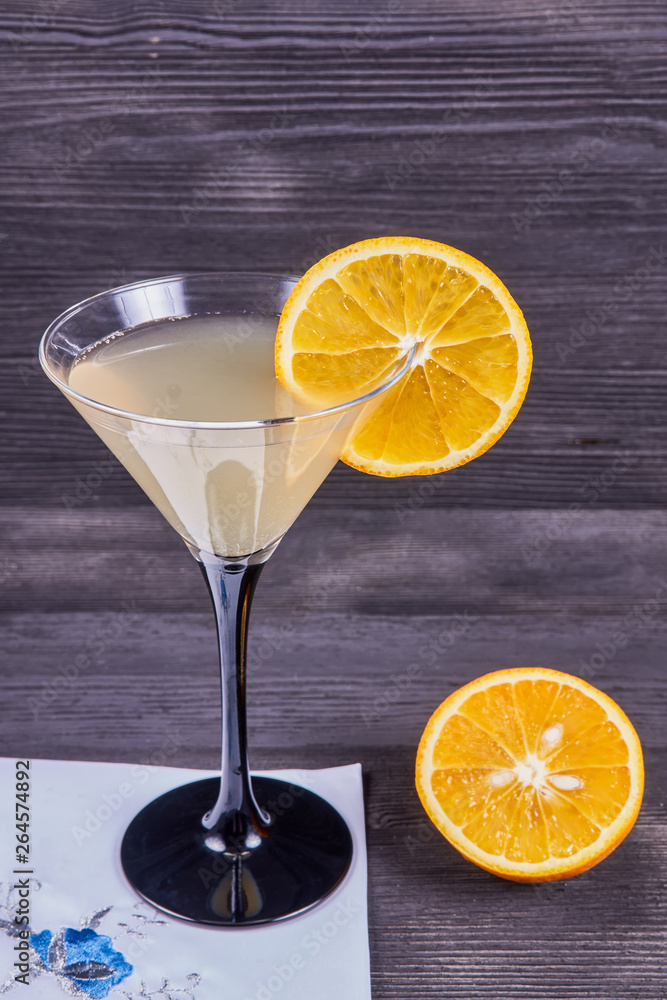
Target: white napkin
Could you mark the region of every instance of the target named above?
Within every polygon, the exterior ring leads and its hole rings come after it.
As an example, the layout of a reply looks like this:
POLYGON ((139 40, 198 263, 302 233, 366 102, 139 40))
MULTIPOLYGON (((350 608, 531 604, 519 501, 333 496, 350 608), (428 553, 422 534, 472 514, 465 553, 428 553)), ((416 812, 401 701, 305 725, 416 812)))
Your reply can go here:
POLYGON ((17 809, 23 809, 23 784, 17 784, 17 760, 0 758, 0 991, 31 998, 87 997, 138 1000, 337 1000, 370 1000, 366 881, 367 874, 361 768, 358 764, 324 770, 257 772, 308 787, 334 805, 347 821, 354 839, 354 857, 350 871, 337 891, 306 914, 276 924, 230 929, 201 927, 172 919, 139 900, 122 873, 118 854, 123 834, 132 817, 152 799, 181 784, 212 776, 214 772, 140 765, 31 760, 28 799, 30 824, 17 830, 17 809), (26 926, 15 921, 27 913, 32 936, 28 994, 15 976, 22 974, 26 938, 15 935, 26 926), (101 979, 75 980, 76 961, 99 961, 101 979), (29 834, 28 864, 16 860, 22 849, 16 838, 29 834))

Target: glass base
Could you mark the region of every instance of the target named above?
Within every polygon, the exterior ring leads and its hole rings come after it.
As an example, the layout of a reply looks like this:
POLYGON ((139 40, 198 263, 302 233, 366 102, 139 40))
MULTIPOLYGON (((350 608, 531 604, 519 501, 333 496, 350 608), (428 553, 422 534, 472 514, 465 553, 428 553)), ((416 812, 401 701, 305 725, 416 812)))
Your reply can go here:
POLYGON ((258 805, 271 816, 271 822, 257 837, 258 845, 238 856, 226 855, 220 838, 203 827, 202 819, 216 799, 220 783, 218 778, 205 779, 173 789, 148 804, 131 822, 122 841, 121 860, 126 877, 139 895, 165 913, 196 923, 225 926, 251 925, 280 920, 308 910, 332 892, 344 878, 352 859, 352 839, 348 827, 337 811, 321 797, 302 787, 267 777, 253 777, 252 788, 258 805))

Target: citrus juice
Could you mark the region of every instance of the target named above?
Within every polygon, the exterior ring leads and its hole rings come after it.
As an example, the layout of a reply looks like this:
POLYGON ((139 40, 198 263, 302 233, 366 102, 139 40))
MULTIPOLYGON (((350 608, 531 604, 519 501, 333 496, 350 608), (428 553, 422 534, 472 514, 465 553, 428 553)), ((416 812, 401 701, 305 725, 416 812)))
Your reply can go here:
POLYGON ((195 316, 146 324, 111 337, 85 351, 70 373, 69 388, 87 399, 72 399, 79 411, 186 541, 205 552, 235 557, 251 554, 280 539, 337 461, 352 423, 349 413, 276 423, 280 418, 303 417, 310 409, 294 400, 276 381, 273 358, 277 319, 255 316, 195 316), (94 407, 92 401, 124 412, 116 414, 94 407), (228 427, 205 426, 222 422, 228 427), (274 421, 263 427, 258 421, 274 421))

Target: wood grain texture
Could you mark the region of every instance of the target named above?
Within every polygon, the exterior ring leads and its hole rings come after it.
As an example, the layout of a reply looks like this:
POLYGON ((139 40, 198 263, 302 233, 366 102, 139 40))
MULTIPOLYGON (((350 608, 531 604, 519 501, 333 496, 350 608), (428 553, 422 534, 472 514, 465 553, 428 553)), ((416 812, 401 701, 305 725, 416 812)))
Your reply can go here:
MULTIPOLYGON (((115 2, 104 7, 67 1, 38 28, 39 5, 19 11, 1 4, 5 83, 0 100, 5 130, 0 179, 1 249, 6 278, 2 306, 3 401, 7 411, 3 495, 14 504, 26 494, 53 505, 79 475, 85 478, 103 450, 35 370, 34 355, 41 331, 60 310, 86 295, 122 281, 185 269, 244 268, 298 272, 327 251, 368 235, 391 231, 416 233, 460 246, 484 260, 506 281, 526 313, 537 351, 533 386, 516 424, 488 457, 450 475, 433 504, 563 505, 574 501, 586 478, 603 474, 619 449, 631 448, 641 456, 632 482, 618 482, 608 500, 623 506, 660 506, 667 495, 663 428, 665 420, 663 329, 665 293, 664 81, 665 19, 661 4, 533 5, 410 5, 317 5, 311 10, 228 2, 184 10, 172 2, 142 7, 115 2), (59 431, 74 447, 52 448, 59 431), (570 169, 572 178, 557 192, 560 172, 570 169)), ((370 506, 401 499, 406 487, 354 477, 354 493, 370 506)), ((352 474, 337 470, 314 502, 332 506, 347 502, 352 474)), ((135 487, 114 476, 99 497, 108 506, 142 501, 135 487)))
POLYGON ((362 762, 366 778, 374 1000, 663 1000, 667 996, 665 646, 667 580, 667 367, 665 363, 667 14, 662 0, 497 0, 354 0, 214 0, 201 4, 124 0, 0 0, 0 416, 0 691, 0 754, 215 766, 220 723, 213 623, 205 588, 186 550, 136 486, 38 369, 35 357, 40 334, 60 311, 87 295, 124 282, 181 270, 244 269, 299 273, 328 251, 366 236, 398 232, 434 238, 469 251, 502 276, 524 311, 536 346, 534 376, 523 410, 503 439, 478 461, 439 478, 383 481, 337 466, 263 573, 253 613, 250 648, 250 733, 256 767, 362 762), (415 743, 432 709, 454 688, 493 668, 533 663, 582 673, 618 700, 636 725, 646 751, 647 800, 625 845, 599 867, 570 882, 532 888, 497 880, 462 860, 427 824, 412 785, 415 743))

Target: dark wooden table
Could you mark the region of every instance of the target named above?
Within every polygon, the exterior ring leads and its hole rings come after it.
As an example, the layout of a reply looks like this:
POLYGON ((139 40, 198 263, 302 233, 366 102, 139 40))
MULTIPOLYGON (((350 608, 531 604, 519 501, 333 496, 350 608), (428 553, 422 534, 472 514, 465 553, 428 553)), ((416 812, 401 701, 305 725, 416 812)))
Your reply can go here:
POLYGON ((35 348, 46 324, 72 302, 117 283, 181 270, 240 269, 299 272, 332 248, 383 232, 413 234, 448 242, 479 257, 503 278, 523 308, 534 338, 536 361, 531 389, 517 421, 488 455, 439 479, 382 481, 339 466, 325 483, 267 568, 256 599, 251 641, 250 716, 255 765, 325 765, 362 760, 367 782, 373 989, 376 1000, 581 1000, 660 1000, 667 996, 665 634, 667 595, 667 370, 665 364, 667 7, 658 0, 424 0, 276 2, 157 0, 2 0, 0 194, 2 441, 2 651, 0 752, 10 755, 149 762, 163 744, 173 765, 216 766, 218 707, 213 620, 200 576, 180 540, 37 368, 35 348), (453 688, 493 668, 537 663, 587 675, 628 711, 646 748, 647 790, 638 824, 622 847, 596 870, 566 883, 527 888, 497 879, 468 864, 431 831, 412 787, 415 746, 430 712, 453 688), (96 636, 99 653, 70 689, 44 698, 37 719, 31 704, 96 636), (123 601, 136 613, 117 635, 123 601))

